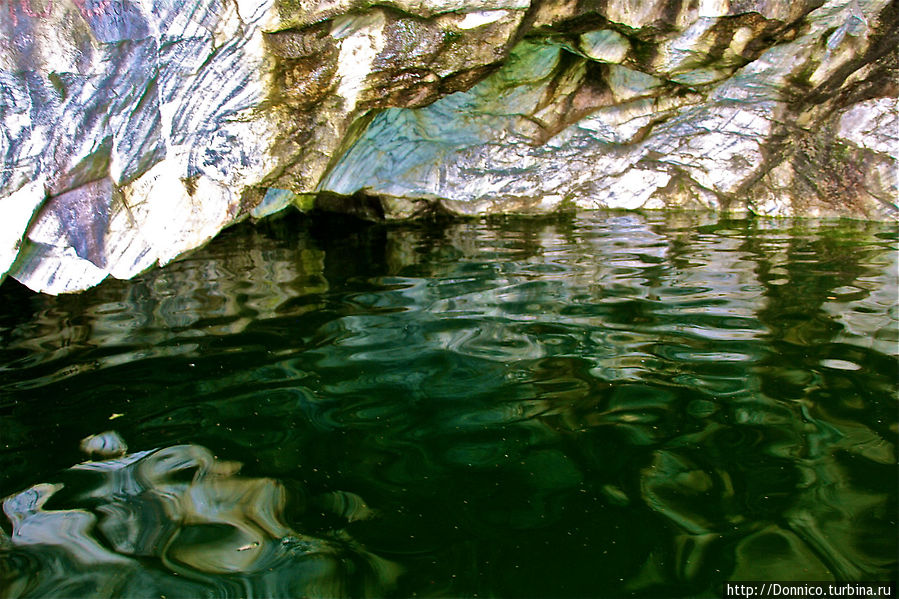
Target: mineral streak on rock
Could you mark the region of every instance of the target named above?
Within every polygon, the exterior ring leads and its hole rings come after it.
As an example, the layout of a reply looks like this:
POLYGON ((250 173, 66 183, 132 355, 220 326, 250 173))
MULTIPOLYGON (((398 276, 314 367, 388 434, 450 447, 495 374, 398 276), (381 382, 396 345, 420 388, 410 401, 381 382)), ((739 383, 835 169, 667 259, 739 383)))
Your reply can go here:
POLYGON ((344 211, 375 219, 406 219, 438 210, 462 215, 600 208, 684 208, 790 216, 842 216, 891 220, 899 218, 899 119, 897 63, 899 8, 887 0, 606 0, 597 3, 568 0, 197 0, 8 0, 0 5, 0 269, 37 291, 59 293, 83 290, 110 276, 128 278, 204 244, 226 226, 245 218, 260 218, 289 205, 344 211))

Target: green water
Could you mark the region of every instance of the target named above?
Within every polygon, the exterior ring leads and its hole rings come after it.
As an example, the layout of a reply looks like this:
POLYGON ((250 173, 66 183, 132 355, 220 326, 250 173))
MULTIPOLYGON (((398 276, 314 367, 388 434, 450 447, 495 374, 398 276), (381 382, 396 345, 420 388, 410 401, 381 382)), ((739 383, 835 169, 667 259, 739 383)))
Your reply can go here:
POLYGON ((296 597, 300 596, 655 597, 719 596, 724 580, 895 580, 897 576, 897 399, 899 322, 897 228, 883 224, 710 219, 701 216, 596 214, 548 221, 515 220, 388 226, 296 217, 228 230, 206 249, 130 282, 110 281, 80 296, 35 296, 9 280, 0 289, 0 495, 6 498, 0 524, 0 597, 296 597), (115 430, 128 445, 127 454, 87 457, 78 447, 83 437, 115 430))

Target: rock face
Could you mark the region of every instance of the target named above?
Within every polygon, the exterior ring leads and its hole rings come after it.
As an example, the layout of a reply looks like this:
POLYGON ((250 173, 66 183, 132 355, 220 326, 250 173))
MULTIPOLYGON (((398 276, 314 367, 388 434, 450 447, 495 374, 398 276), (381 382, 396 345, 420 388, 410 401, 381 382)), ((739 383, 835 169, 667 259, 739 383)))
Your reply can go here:
POLYGON ((202 245, 224 227, 244 218, 261 218, 289 205, 344 211, 376 219, 409 218, 436 210, 465 215, 600 208, 684 208, 780 215, 899 219, 899 57, 899 7, 887 0, 603 0, 383 0, 11 0, 0 7, 0 268, 33 289, 55 294, 86 289, 110 275, 124 279, 202 245))

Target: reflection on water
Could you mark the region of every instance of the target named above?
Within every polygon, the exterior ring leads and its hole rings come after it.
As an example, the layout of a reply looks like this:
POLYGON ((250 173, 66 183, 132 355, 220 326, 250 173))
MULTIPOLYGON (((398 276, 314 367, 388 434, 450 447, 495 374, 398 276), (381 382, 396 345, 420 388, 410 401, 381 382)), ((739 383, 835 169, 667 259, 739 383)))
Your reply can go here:
POLYGON ((61 475, 67 483, 38 484, 3 501, 3 510, 13 526, 8 576, 12 596, 61 596, 72 597, 149 596, 331 596, 381 594, 397 575, 394 565, 346 545, 298 534, 281 521, 285 505, 285 488, 275 480, 238 477, 239 464, 217 460, 205 447, 181 445, 157 450, 143 451, 120 458, 80 463, 61 475), (162 567, 150 570, 143 566, 147 560, 162 567), (358 584, 344 589, 348 580, 358 584))
POLYGON ((718 595, 722 581, 756 579, 895 579, 897 547, 896 454, 899 320, 897 230, 884 224, 721 221, 690 215, 643 216, 606 214, 558 220, 371 226, 345 221, 285 219, 262 228, 236 227, 202 252, 131 282, 111 282, 78 297, 31 297, 11 282, 0 288, 0 495, 6 495, 0 537, 0 597, 87 596, 589 596, 593 597, 718 595))

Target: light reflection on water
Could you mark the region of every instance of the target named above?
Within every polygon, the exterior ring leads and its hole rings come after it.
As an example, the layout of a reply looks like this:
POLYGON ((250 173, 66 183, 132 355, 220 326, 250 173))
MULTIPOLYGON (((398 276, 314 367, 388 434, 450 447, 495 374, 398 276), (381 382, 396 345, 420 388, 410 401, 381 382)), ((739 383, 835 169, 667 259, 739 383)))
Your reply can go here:
POLYGON ((691 596, 718 592, 724 580, 768 579, 844 580, 896 578, 896 459, 899 316, 896 228, 879 224, 720 221, 692 215, 649 216, 607 214, 558 220, 443 223, 387 227, 340 221, 286 219, 258 229, 238 226, 202 252, 131 282, 110 282, 79 297, 32 297, 10 283, 1 289, 6 307, 0 317, 0 476, 6 521, 0 532, 0 596, 413 596, 691 596), (77 464, 79 439, 114 427, 137 452, 77 464))
POLYGON ((398 573, 396 566, 337 539, 330 541, 298 534, 284 523, 285 489, 277 480, 237 476, 240 465, 218 460, 205 448, 194 445, 178 445, 157 450, 141 451, 121 458, 84 462, 59 475, 67 483, 38 484, 3 501, 3 510, 13 527, 12 540, 5 539, 11 556, 6 573, 9 596, 109 597, 116 596, 267 596, 276 597, 309 596, 382 595, 398 573), (162 567, 149 569, 142 564, 149 559, 162 567), (50 508, 48 502, 78 507, 50 508))

